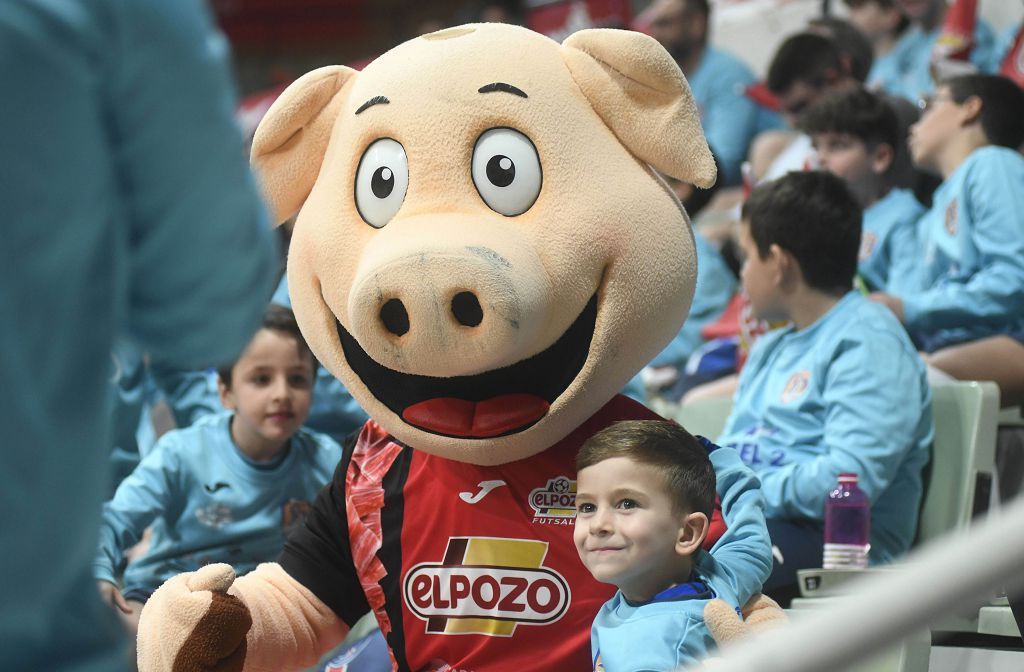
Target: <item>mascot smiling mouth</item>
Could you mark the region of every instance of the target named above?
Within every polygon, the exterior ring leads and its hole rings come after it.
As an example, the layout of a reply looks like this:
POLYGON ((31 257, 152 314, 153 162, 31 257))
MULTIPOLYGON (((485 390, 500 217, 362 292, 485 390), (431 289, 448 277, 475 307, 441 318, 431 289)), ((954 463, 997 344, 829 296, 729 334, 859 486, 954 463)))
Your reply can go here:
POLYGON ((348 364, 376 398, 410 425, 434 434, 458 438, 483 439, 513 434, 525 430, 543 418, 552 403, 568 388, 587 360, 597 318, 597 298, 596 293, 577 318, 556 342, 544 351, 510 366, 475 375, 446 378, 406 374, 384 367, 371 358, 338 320, 337 329, 348 364))

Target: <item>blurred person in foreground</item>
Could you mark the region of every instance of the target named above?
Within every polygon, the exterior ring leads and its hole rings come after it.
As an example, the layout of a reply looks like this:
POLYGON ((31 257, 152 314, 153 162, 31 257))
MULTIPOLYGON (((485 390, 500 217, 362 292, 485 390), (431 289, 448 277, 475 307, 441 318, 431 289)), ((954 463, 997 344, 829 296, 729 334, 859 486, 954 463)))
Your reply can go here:
POLYGON ((4 205, 6 239, 0 255, 0 312, 8 325, 0 352, 0 377, 5 383, 0 419, 5 429, 0 573, 4 607, 0 620, 0 670, 114 671, 129 668, 128 648, 114 614, 102 604, 90 571, 109 467, 111 349, 119 339, 130 339, 155 360, 186 369, 231 361, 254 331, 273 285, 274 243, 245 162, 240 134, 234 123, 226 42, 215 32, 205 3, 195 0, 175 2, 39 2, 14 0, 0 4, 0 77, 9 93, 0 114, 0 200, 4 205))

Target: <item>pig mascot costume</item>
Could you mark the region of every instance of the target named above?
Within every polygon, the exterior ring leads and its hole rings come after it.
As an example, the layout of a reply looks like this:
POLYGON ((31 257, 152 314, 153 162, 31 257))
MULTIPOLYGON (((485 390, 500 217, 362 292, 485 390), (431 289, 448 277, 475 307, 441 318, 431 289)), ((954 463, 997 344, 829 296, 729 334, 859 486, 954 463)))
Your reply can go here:
POLYGON ((590 622, 615 587, 595 582, 580 562, 573 543, 576 450, 588 436, 616 421, 657 417, 616 392, 678 332, 690 305, 696 274, 695 249, 687 215, 654 170, 705 188, 715 180, 715 169, 688 86, 672 58, 652 39, 636 32, 583 30, 560 44, 523 28, 485 23, 452 28, 413 39, 382 55, 361 72, 335 65, 300 77, 275 103, 256 132, 252 160, 278 222, 298 213, 287 266, 291 297, 300 326, 318 359, 341 380, 372 418, 348 443, 337 472, 280 558, 236 580, 229 566, 215 565, 174 578, 154 593, 142 615, 138 647, 141 670, 283 671, 312 666, 365 613, 372 610, 387 640, 395 670, 590 670, 590 622))

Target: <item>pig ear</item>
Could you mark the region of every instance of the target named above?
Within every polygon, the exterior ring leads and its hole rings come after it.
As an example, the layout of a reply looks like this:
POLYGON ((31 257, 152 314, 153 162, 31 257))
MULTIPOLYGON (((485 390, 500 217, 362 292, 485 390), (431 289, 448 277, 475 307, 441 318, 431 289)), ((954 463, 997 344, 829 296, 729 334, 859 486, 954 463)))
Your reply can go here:
POLYGON ((256 130, 251 151, 251 162, 257 174, 275 224, 279 224, 298 212, 311 191, 320 169, 343 96, 338 94, 347 82, 353 80, 358 72, 345 66, 327 66, 307 73, 290 85, 271 106, 256 130))
POLYGON ((632 153, 664 174, 703 188, 712 187, 716 178, 715 163, 703 134, 697 109, 689 87, 678 66, 656 40, 638 32, 610 29, 589 29, 574 33, 562 43, 562 56, 572 76, 599 116, 632 153))

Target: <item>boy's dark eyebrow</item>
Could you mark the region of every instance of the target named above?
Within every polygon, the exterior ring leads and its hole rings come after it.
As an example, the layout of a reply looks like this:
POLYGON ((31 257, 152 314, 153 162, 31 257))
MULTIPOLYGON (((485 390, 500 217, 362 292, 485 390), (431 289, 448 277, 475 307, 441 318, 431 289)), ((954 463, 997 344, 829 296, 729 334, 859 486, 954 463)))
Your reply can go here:
POLYGON ((482 94, 493 92, 505 92, 524 98, 528 98, 528 95, 524 91, 510 84, 502 82, 494 82, 483 86, 477 91, 482 94))
POLYGON ((388 104, 390 103, 389 99, 382 95, 378 95, 370 99, 364 103, 356 110, 355 115, 358 115, 367 109, 375 105, 382 104, 388 104))

